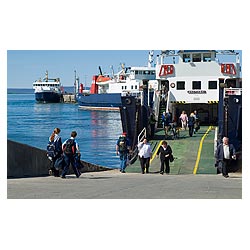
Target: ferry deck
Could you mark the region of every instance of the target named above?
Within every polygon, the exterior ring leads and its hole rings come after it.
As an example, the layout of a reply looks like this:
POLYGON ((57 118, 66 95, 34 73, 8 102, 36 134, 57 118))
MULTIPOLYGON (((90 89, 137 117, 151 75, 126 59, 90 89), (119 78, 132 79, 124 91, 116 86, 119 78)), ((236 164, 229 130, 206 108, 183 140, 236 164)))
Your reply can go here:
MULTIPOLYGON (((214 148, 214 142, 216 130, 216 127, 205 126, 201 126, 200 130, 195 134, 191 137, 189 137, 188 130, 184 130, 180 131, 179 138, 174 140, 170 134, 166 140, 171 147, 173 152, 174 157, 174 161, 170 165, 170 174, 217 174, 217 169, 215 168, 214 155, 213 156, 214 148)), ((164 133, 163 129, 157 129, 154 139, 150 140, 151 147, 153 151, 153 156, 151 160, 150 165, 149 172, 152 173, 156 173, 156 174, 160 172, 160 161, 156 155, 157 151, 161 144, 162 140, 164 140, 164 133)), ((136 173, 141 173, 140 163, 138 159, 133 165, 129 165, 126 169, 127 172, 136 173)))

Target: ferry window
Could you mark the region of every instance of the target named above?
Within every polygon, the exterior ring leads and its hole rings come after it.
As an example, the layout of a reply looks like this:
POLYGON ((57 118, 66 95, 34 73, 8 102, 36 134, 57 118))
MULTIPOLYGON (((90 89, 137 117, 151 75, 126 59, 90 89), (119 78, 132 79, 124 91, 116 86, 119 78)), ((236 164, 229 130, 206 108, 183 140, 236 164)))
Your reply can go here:
POLYGON ((217 81, 209 81, 208 84, 208 89, 217 89, 217 81))
POLYGON ((190 54, 183 54, 183 62, 190 62, 191 61, 190 54))
POLYGON ((155 71, 151 71, 151 75, 155 75, 155 71))
POLYGON ((131 89, 133 89, 133 85, 131 85, 131 89))
POLYGON ((177 81, 176 85, 177 83, 177 90, 185 90, 185 81, 177 81))
POLYGON ((210 62, 211 60, 211 53, 204 53, 203 56, 203 61, 206 62, 210 62))
POLYGON ((193 62, 201 62, 201 54, 193 54, 193 62))
POLYGON ((135 85, 135 89, 137 89, 137 85, 135 85))
POLYGON ((138 71, 136 69, 135 74, 138 74, 138 71))
POLYGON ((192 81, 192 89, 201 89, 201 81, 192 81))

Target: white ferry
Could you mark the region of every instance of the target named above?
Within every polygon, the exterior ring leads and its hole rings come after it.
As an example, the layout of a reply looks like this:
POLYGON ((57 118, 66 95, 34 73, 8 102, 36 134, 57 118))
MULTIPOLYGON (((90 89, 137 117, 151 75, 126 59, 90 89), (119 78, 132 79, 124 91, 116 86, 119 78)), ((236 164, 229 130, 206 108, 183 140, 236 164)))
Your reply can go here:
MULTIPOLYGON (((241 71, 239 54, 232 51, 198 50, 179 50, 178 52, 165 50, 157 57, 156 68, 156 78, 158 81, 158 90, 166 90, 167 101, 166 110, 170 109, 170 110, 177 119, 184 109, 189 114, 195 110, 197 110, 202 123, 205 124, 212 124, 217 122, 218 118, 219 89, 222 85, 232 89, 233 92, 236 89, 241 88, 241 71)), ((159 91, 156 91, 157 97, 159 96, 159 91)))
POLYGON ((35 95, 35 98, 37 102, 48 103, 58 103, 62 101, 63 88, 60 82, 60 78, 50 79, 48 76, 48 71, 46 71, 46 75, 44 79, 42 80, 40 79, 36 81, 33 83, 33 87, 35 95))

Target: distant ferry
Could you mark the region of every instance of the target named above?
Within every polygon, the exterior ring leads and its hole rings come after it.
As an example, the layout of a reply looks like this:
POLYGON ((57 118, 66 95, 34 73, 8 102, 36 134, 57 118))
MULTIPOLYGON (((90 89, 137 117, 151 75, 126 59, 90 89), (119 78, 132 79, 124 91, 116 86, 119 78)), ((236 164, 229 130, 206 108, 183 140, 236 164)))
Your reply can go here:
POLYGON ((143 81, 150 81, 153 86, 156 77, 155 72, 155 67, 152 66, 153 56, 153 51, 150 51, 149 54, 148 66, 144 67, 126 67, 122 64, 122 69, 118 73, 114 74, 110 77, 109 75, 103 75, 100 67, 99 66, 100 75, 94 75, 92 79, 92 83, 91 88, 89 93, 83 92, 83 88, 80 84, 79 90, 78 99, 79 108, 85 109, 104 110, 118 110, 121 105, 121 96, 139 96, 141 92, 143 85, 143 81))
POLYGON ((37 102, 50 103, 57 103, 61 102, 62 98, 63 90, 62 86, 60 82, 60 78, 50 79, 48 76, 48 71, 46 71, 46 75, 44 79, 42 80, 40 79, 36 81, 33 83, 33 87, 35 95, 35 98, 37 102))

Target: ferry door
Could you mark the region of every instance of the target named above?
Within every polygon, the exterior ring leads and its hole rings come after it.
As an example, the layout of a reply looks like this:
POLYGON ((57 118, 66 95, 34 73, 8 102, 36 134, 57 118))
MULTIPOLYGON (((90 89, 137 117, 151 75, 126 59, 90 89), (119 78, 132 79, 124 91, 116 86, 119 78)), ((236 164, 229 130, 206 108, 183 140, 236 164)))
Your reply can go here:
POLYGON ((236 88, 237 87, 236 84, 236 79, 232 79, 228 78, 230 79, 226 79, 225 84, 226 82, 226 87, 228 88, 233 87, 231 88, 236 88))
POLYGON ((162 80, 161 83, 161 90, 163 90, 167 92, 169 91, 169 81, 167 80, 162 80))

